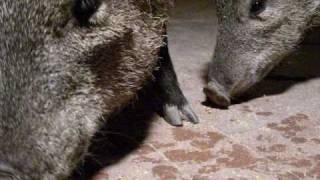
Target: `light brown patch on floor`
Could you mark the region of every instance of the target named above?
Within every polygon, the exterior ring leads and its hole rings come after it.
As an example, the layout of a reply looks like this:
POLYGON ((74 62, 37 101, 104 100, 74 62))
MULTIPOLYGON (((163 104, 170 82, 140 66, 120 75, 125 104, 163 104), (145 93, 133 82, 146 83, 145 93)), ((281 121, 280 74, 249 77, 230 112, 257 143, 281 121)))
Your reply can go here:
POLYGON ((193 177, 192 180, 210 180, 213 178, 211 178, 207 176, 206 176, 197 175, 193 177))
POLYGON ((266 117, 271 116, 274 114, 271 112, 257 112, 256 115, 261 116, 265 116, 266 117))
POLYGON ((279 180, 299 180, 301 179, 294 174, 289 172, 281 175, 279 175, 279 180))
POLYGON ((178 172, 177 168, 176 168, 172 166, 161 165, 153 167, 152 171, 154 175, 162 180, 173 180, 177 178, 177 174, 178 172))
POLYGON ((173 129, 173 131, 174 139, 178 141, 184 141, 193 140, 197 138, 201 138, 203 137, 200 133, 192 131, 187 129, 181 128, 177 128, 173 129))
POLYGON ((199 173, 202 174, 208 174, 216 172, 220 170, 220 169, 221 168, 216 165, 207 165, 209 166, 205 166, 200 169, 199 168, 199 173))
POLYGON ((189 152, 186 150, 180 149, 182 150, 173 150, 165 152, 166 157, 170 159, 171 161, 178 162, 184 162, 189 161, 201 163, 202 162, 206 162, 213 158, 213 156, 210 151, 193 151, 189 152))
POLYGON ((284 152, 286 151, 286 146, 282 144, 274 144, 276 145, 272 145, 269 147, 261 146, 257 146, 257 150, 261 152, 268 153, 277 152, 275 153, 284 152))
POLYGON ((208 132, 207 135, 208 139, 195 140, 191 142, 191 145, 201 150, 206 150, 214 147, 220 140, 224 139, 224 136, 218 133, 214 132, 208 132))
POLYGON ((253 112, 250 108, 249 106, 245 105, 241 107, 240 111, 247 113, 252 113, 253 112))
POLYGON ((155 142, 151 142, 151 143, 154 147, 159 149, 166 148, 174 147, 175 145, 175 143, 163 143, 156 141, 155 142))
POLYGON ((197 148, 201 150, 207 150, 211 148, 213 148, 216 143, 211 141, 205 140, 194 140, 196 141, 192 141, 191 144, 192 146, 197 148))
POLYGON ((286 146, 282 144, 274 144, 276 145, 272 145, 269 149, 270 152, 285 152, 286 150, 286 146))
POLYGON ((154 152, 155 151, 151 146, 147 145, 142 145, 138 150, 137 148, 136 154, 141 155, 146 155, 154 152))
POLYGON ((222 164, 227 167, 230 168, 237 168, 246 167, 253 164, 257 162, 258 159, 253 156, 247 149, 242 146, 236 144, 232 146, 232 149, 233 150, 222 152, 228 156, 224 158, 219 158, 218 157, 217 162, 219 165, 222 164))
POLYGON ((295 137, 297 133, 302 131, 306 128, 302 125, 301 126, 301 121, 305 121, 308 120, 308 116, 307 116, 303 114, 298 114, 294 116, 291 116, 283 120, 282 120, 280 124, 273 123, 269 124, 268 125, 269 128, 275 130, 282 132, 284 137, 290 138, 291 137, 295 137))
POLYGON ((307 141, 307 139, 302 137, 295 137, 291 139, 292 142, 298 144, 306 143, 307 141))
POLYGON ((299 160, 295 160, 289 164, 296 167, 298 168, 309 167, 313 166, 312 165, 312 162, 310 160, 304 159, 297 159, 299 160))
POLYGON ((316 138, 313 138, 311 139, 314 143, 319 144, 320 144, 320 139, 316 138))
POLYGON ((310 175, 312 177, 320 179, 320 162, 319 162, 315 165, 316 166, 312 168, 308 173, 308 175, 310 175))
POLYGON ((132 162, 137 163, 150 163, 157 164, 161 162, 161 159, 157 159, 148 157, 142 155, 140 156, 139 156, 133 159, 132 162))

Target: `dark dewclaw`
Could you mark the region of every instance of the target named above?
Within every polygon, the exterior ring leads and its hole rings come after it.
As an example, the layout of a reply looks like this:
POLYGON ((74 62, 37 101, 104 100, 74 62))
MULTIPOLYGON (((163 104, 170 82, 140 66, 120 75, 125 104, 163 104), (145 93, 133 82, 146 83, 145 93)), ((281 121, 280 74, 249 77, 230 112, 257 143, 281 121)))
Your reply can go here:
POLYGON ((195 124, 199 123, 199 119, 194 112, 179 86, 178 80, 172 62, 169 52, 167 42, 168 42, 166 37, 164 41, 165 42, 164 46, 160 49, 160 60, 158 61, 160 68, 159 70, 155 72, 156 82, 156 87, 158 90, 157 92, 160 97, 161 101, 162 111, 164 118, 168 123, 174 126, 183 126, 183 120, 191 122, 195 124))

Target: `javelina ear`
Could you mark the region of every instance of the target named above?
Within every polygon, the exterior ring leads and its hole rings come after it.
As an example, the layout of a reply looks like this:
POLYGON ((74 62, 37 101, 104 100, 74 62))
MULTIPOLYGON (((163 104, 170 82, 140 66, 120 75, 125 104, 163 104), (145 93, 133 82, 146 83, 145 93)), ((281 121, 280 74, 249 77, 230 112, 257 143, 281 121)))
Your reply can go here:
POLYGON ((89 24, 89 20, 92 15, 96 12, 101 4, 101 1, 103 0, 74 0, 75 2, 73 9, 73 13, 75 17, 78 21, 81 26, 84 26, 89 24))

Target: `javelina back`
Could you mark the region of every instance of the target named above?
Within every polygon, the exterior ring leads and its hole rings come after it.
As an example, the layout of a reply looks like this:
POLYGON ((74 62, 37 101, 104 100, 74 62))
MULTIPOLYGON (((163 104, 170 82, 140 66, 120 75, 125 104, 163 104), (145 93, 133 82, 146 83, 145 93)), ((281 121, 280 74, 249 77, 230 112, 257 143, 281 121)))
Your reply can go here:
POLYGON ((142 88, 146 80, 150 77, 155 66, 159 50, 163 42, 162 38, 164 18, 162 9, 166 9, 167 1, 160 1, 134 0, 113 1, 99 0, 2 0, 0 4, 0 120, 0 179, 66 179, 74 167, 85 154, 91 138, 108 115, 120 108, 133 98, 138 90, 142 88))
POLYGON ((209 78, 209 82, 205 90, 206 94, 211 100, 219 105, 226 106, 230 105, 230 99, 240 94, 261 80, 273 67, 279 63, 281 59, 293 51, 303 38, 304 34, 309 28, 320 25, 320 0, 245 0, 241 1, 235 0, 216 0, 219 23, 219 31, 216 51, 213 62, 210 66, 209 78))

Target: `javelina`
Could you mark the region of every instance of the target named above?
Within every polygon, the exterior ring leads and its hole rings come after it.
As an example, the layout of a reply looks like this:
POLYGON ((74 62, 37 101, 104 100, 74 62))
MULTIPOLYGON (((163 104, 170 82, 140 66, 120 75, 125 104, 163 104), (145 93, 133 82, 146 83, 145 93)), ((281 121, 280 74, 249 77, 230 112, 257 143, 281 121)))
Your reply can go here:
MULTIPOLYGON (((109 115, 127 104, 144 85, 146 80, 150 78, 156 65, 160 48, 163 43, 164 20, 162 14, 168 2, 164 1, 130 0, 119 0, 115 1, 101 0, 2 0, 0 4, 0 114, 0 179, 21 179, 25 180, 52 179, 66 179, 70 172, 85 154, 92 136, 109 115)), ((178 88, 176 82, 168 85, 164 80, 169 79, 176 80, 173 72, 169 69, 160 71, 160 87, 171 86, 165 89, 162 96, 169 99, 172 94, 168 89, 178 88), (171 78, 162 78, 168 72, 172 74, 166 75, 171 78)), ((191 113, 190 117, 194 118, 189 108, 184 109, 174 108, 174 113, 169 111, 167 118, 179 111, 183 113, 191 113)), ((173 100, 173 102, 164 102, 166 107, 186 105, 184 100, 178 102, 173 100)), ((170 58, 164 59, 164 67, 172 68, 170 58)), ((173 115, 174 122, 180 118, 173 115)), ((183 98, 182 94, 177 95, 183 98)))
POLYGON ((216 0, 219 25, 219 32, 215 56, 209 71, 209 82, 204 91, 212 101, 222 106, 229 106, 231 98, 240 94, 262 79, 271 69, 281 61, 281 59, 295 49, 295 48, 303 38, 304 34, 309 28, 320 25, 320 0, 221 0, 216 0))

